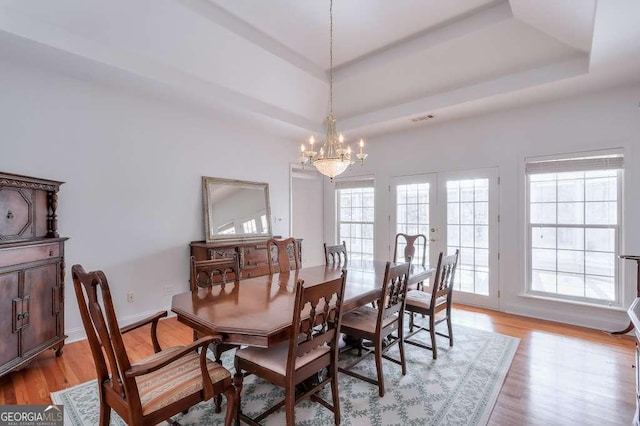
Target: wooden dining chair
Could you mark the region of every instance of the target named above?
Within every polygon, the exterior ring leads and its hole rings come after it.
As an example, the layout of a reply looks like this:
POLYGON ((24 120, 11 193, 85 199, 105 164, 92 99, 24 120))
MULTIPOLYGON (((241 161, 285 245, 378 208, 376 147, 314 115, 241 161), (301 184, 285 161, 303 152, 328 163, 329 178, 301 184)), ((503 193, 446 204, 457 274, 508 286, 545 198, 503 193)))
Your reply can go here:
POLYGON ((388 261, 385 270, 384 280, 380 296, 376 303, 377 308, 364 306, 344 314, 340 331, 359 343, 353 350, 357 348, 359 357, 348 365, 339 369, 339 371, 378 386, 380 398, 384 396, 385 392, 382 362, 382 357, 402 366, 402 375, 406 375, 406 366, 403 342, 403 315, 410 269, 410 263, 404 263, 393 266, 388 261), (352 371, 355 366, 368 356, 374 354, 377 373, 377 380, 352 371), (399 345, 400 361, 385 354, 395 344, 399 345), (362 344, 363 339, 371 341, 373 345, 373 349, 365 348, 362 344), (397 330, 398 336, 391 336, 397 330))
MULTIPOLYGON (((219 297, 226 293, 231 294, 238 294, 240 278, 239 258, 236 252, 232 257, 217 259, 197 261, 193 255, 190 259, 191 272, 190 275, 190 282, 191 290, 196 293, 199 288, 207 288, 212 290, 213 287, 219 287, 219 297), (231 282, 231 286, 227 285, 231 282)), ((222 364, 221 357, 224 352, 239 347, 235 345, 224 343, 213 344, 212 352, 217 363, 222 364)), ((215 396, 216 413, 220 411, 222 399, 220 395, 215 396)), ((193 330, 193 340, 195 341, 203 336, 195 330, 193 330)))
POLYGON ((300 400, 308 397, 326 407, 334 413, 334 423, 340 425, 340 409, 338 391, 338 369, 337 371, 339 333, 342 315, 342 305, 347 271, 343 270, 341 278, 313 285, 304 285, 303 280, 297 280, 293 319, 288 341, 267 348, 247 347, 236 351, 235 364, 236 374, 245 372, 256 375, 274 384, 285 388, 285 398, 255 418, 249 419, 241 413, 241 403, 239 398, 239 417, 255 425, 284 405, 286 412, 286 425, 291 426, 295 424, 295 404, 300 400), (324 400, 317 394, 327 383, 331 383, 332 397, 332 405, 324 400), (319 383, 310 385, 310 389, 296 393, 296 386, 315 375, 319 383), (322 378, 317 374, 325 368, 328 373, 322 378))
POLYGON ((451 310, 453 287, 459 251, 457 249, 454 255, 445 256, 440 252, 435 277, 430 294, 423 290, 412 290, 408 292, 405 311, 409 313, 409 332, 405 338, 406 343, 432 350, 433 359, 437 359, 437 349, 436 334, 448 338, 449 346, 453 346, 453 333, 451 319, 451 310), (420 331, 429 331, 431 340, 431 346, 410 338, 420 331), (416 313, 429 317, 429 328, 415 324, 414 317, 416 313), (436 331, 436 326, 443 321, 447 321, 448 335, 436 331), (436 317, 440 312, 444 313, 437 318, 436 317))
POLYGON ((128 425, 155 425, 181 412, 186 412, 191 406, 210 399, 215 395, 224 393, 227 400, 225 425, 231 426, 237 406, 237 398, 229 371, 220 365, 206 358, 207 348, 210 344, 221 342, 221 336, 207 336, 187 346, 177 346, 161 350, 156 333, 159 319, 167 316, 167 311, 159 312, 149 318, 121 328, 118 324, 106 276, 102 271, 85 272, 81 265, 73 265, 72 271, 75 293, 96 369, 99 392, 100 410, 99 425, 105 426, 109 425, 112 408, 128 425), (156 353, 133 364, 130 359, 121 335, 151 323, 151 340, 156 353))
POLYGON ((288 272, 291 270, 300 270, 300 263, 298 245, 295 238, 279 239, 272 238, 267 241, 267 251, 269 258, 269 274, 288 272), (273 258, 274 250, 277 257, 277 270, 274 270, 273 258))
MULTIPOLYGON (((424 234, 410 235, 402 233, 398 233, 395 237, 395 242, 393 258, 393 262, 410 262, 415 265, 426 266, 427 246, 427 239, 424 234)), ((419 289, 423 289, 423 282, 418 282, 415 288, 419 289)))
POLYGON ((327 245, 325 242, 324 245, 325 259, 326 265, 332 264, 333 265, 339 265, 341 264, 346 265, 348 260, 347 250, 345 241, 343 241, 341 245, 327 245))

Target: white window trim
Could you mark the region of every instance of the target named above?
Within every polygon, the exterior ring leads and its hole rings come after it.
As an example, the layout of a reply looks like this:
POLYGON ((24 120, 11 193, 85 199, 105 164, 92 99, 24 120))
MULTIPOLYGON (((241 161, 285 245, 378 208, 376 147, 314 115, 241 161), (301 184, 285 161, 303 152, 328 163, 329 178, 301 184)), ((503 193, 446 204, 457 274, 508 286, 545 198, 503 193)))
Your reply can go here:
MULTIPOLYGON (((596 306, 617 311, 624 308, 624 269, 619 258, 623 244, 623 232, 624 226, 623 222, 624 200, 623 196, 624 180, 624 151, 620 148, 604 150, 572 153, 546 156, 528 157, 524 159, 524 182, 525 222, 524 226, 526 255, 524 260, 525 268, 525 292, 520 296, 544 300, 549 300, 587 306, 596 306), (623 159, 616 164, 623 165, 617 172, 617 225, 588 225, 592 228, 615 228, 614 254, 615 258, 615 301, 609 301, 537 291, 531 289, 532 281, 532 245, 531 236, 532 225, 530 219, 530 190, 529 173, 527 173, 527 164, 545 161, 557 161, 575 159, 595 156, 617 156, 623 159)), ((588 227, 585 225, 575 225, 584 228, 588 227)), ((571 225, 564 225, 561 227, 571 227, 571 225)))

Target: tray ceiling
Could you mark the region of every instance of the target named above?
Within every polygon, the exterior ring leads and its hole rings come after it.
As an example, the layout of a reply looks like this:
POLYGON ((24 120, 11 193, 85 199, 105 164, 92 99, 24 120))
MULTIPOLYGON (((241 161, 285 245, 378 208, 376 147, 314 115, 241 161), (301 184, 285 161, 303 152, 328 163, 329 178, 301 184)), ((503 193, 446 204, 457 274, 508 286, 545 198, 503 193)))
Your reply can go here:
MULTIPOLYGON (((498 108, 559 97, 640 80, 640 1, 630 0, 597 3, 593 0, 393 0, 348 0, 334 3, 335 106, 341 131, 357 130, 365 135, 445 120, 498 108), (415 125, 410 118, 433 113, 437 119, 415 125)), ((4 0, 0 5, 0 50, 15 60, 24 60, 83 78, 154 93, 211 108, 231 110, 273 122, 293 137, 321 130, 328 105, 328 1, 270 0, 151 0, 95 2, 80 0, 4 0)))

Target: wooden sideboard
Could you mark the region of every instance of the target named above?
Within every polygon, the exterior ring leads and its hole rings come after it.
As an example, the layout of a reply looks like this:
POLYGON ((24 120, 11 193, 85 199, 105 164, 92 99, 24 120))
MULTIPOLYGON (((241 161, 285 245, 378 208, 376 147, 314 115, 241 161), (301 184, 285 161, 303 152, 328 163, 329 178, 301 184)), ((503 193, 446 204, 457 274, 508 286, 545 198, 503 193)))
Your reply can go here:
POLYGON ((39 354, 48 349, 56 349, 56 355, 61 355, 64 343, 64 244, 67 238, 60 238, 57 229, 57 193, 62 182, 10 174, 0 173, 0 334, 0 376, 22 367, 39 354))
MULTIPOLYGON (((269 257, 271 260, 272 264, 277 264, 277 257, 272 253, 271 257, 268 256, 266 244, 268 239, 261 240, 241 241, 243 240, 214 242, 197 241, 191 242, 190 247, 191 256, 194 256, 196 260, 201 260, 218 259, 232 256, 237 253, 240 266, 240 278, 243 279, 266 275, 269 273, 269 257)), ((302 261, 302 239, 297 239, 299 256, 300 265, 302 261)), ((292 250, 289 256, 293 256, 292 250)))

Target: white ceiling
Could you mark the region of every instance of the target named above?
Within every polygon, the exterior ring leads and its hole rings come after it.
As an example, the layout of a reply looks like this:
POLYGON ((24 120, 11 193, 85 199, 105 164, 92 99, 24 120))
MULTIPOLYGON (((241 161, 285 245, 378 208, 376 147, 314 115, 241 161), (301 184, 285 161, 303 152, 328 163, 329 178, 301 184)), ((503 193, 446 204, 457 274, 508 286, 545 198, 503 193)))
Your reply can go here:
MULTIPOLYGON (((640 81, 640 0, 533 0, 341 0, 334 3, 334 104, 340 130, 366 136, 554 98, 640 81), (410 119, 426 114, 435 114, 437 119, 417 124, 410 119)), ((82 78, 152 93, 217 110, 221 108, 272 123, 292 139, 313 132, 321 132, 328 109, 328 0, 137 0, 133 2, 125 0, 0 0, 0 54, 82 78)))
MULTIPOLYGON (((404 0, 382 1, 360 0, 336 0, 333 5, 334 13, 334 66, 342 64, 404 39, 492 3, 497 0, 468 0, 460 1, 424 0, 404 0)), ((251 25, 305 57, 319 67, 325 69, 329 69, 329 1, 303 1, 281 0, 256 1, 220 0, 209 0, 213 3, 244 20, 251 25)))

